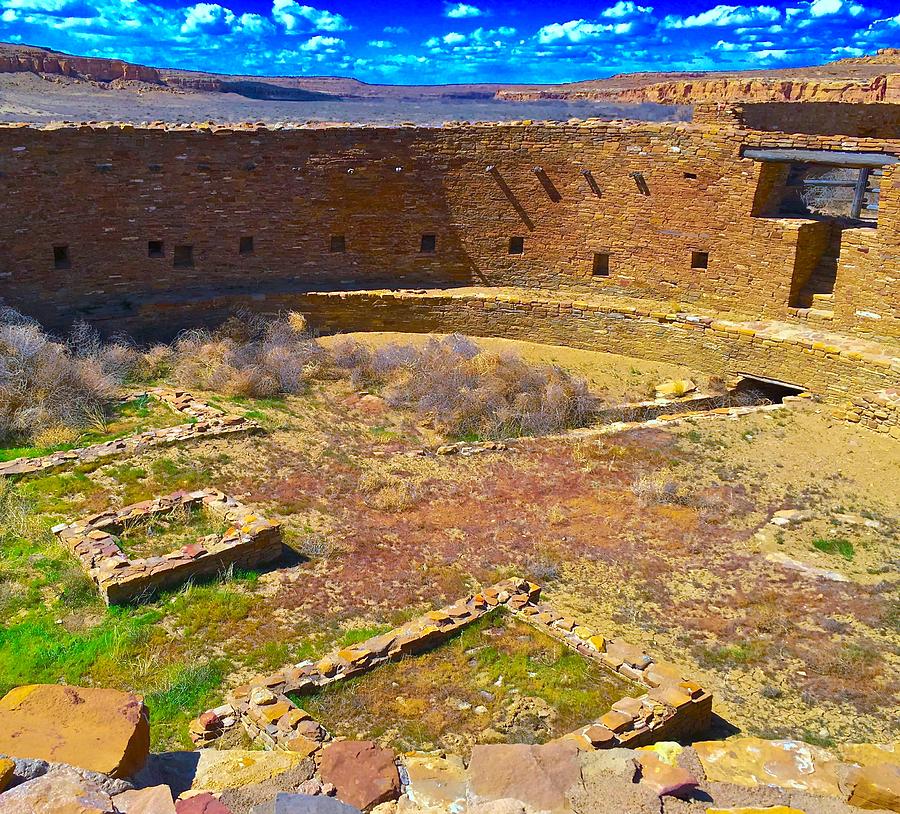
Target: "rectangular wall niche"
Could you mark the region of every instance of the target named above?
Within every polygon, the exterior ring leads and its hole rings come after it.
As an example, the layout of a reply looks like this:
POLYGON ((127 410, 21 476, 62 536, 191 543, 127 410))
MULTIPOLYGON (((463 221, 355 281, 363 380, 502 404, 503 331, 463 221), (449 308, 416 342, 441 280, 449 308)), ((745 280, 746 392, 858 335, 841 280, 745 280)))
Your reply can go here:
POLYGON ((597 277, 605 277, 609 276, 610 262, 610 257, 609 253, 598 253, 593 254, 592 276, 597 277))
POLYGON ((66 245, 55 245, 53 248, 54 269, 69 269, 71 266, 69 251, 69 247, 66 245))
POLYGON ((173 262, 174 268, 190 268, 194 266, 193 249, 193 245, 176 245, 174 249, 173 262))
POLYGON ((346 239, 344 235, 332 235, 330 238, 330 252, 335 253, 342 253, 346 251, 346 239))
POLYGON ((153 258, 160 258, 164 256, 164 246, 163 241, 157 240, 148 241, 148 257, 153 258))
POLYGON ((511 255, 520 255, 524 254, 524 237, 518 236, 509 238, 508 253, 511 255))
POLYGON ((423 234, 421 238, 420 249, 420 253, 424 253, 428 254, 436 252, 436 235, 432 234, 423 234))
POLYGON ((254 253, 254 238, 251 236, 244 236, 239 238, 239 253, 242 255, 249 255, 254 253))
POLYGON ((691 268, 696 269, 708 269, 709 253, 704 251, 692 251, 691 256, 691 268))

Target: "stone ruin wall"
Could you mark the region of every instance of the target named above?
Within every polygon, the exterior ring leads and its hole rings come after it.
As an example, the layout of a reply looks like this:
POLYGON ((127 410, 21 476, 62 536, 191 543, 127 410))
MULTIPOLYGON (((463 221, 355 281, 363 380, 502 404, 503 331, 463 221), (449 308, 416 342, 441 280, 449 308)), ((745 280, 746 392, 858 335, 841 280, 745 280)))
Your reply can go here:
MULTIPOLYGON (((0 200, 0 297, 58 329, 83 316, 105 330, 178 331, 183 310, 214 316, 225 302, 266 310, 269 302, 296 291, 391 287, 513 286, 654 299, 671 311, 673 302, 755 318, 794 319, 790 296, 811 273, 824 244, 822 222, 772 216, 777 173, 768 165, 740 157, 745 147, 791 147, 900 153, 900 140, 753 132, 735 126, 732 114, 701 111, 696 124, 602 122, 398 128, 248 129, 114 126, 0 127, 0 172, 6 192, 0 200), (193 268, 174 268, 173 251, 176 245, 193 246, 193 268), (53 246, 68 245, 70 269, 54 269, 53 246), (609 276, 593 276, 594 253, 609 254, 609 276), (419 253, 423 234, 437 236, 436 254, 419 253), (345 235, 346 253, 330 252, 330 235, 345 235), (524 237, 524 255, 508 254, 510 237, 524 237), (692 252, 708 252, 708 268, 692 268, 692 252), (150 240, 163 241, 164 257, 148 257, 150 240), (239 254, 239 239, 253 236, 253 254, 239 254)), ((900 336, 900 188, 896 171, 885 168, 878 229, 846 229, 834 294, 833 328, 900 336)))
POLYGON ((786 104, 779 102, 763 102, 750 104, 734 103, 696 105, 693 121, 699 123, 729 122, 736 127, 751 130, 797 134, 820 135, 844 135, 880 139, 896 139, 900 133, 900 104, 876 103, 807 102, 802 104, 786 104))

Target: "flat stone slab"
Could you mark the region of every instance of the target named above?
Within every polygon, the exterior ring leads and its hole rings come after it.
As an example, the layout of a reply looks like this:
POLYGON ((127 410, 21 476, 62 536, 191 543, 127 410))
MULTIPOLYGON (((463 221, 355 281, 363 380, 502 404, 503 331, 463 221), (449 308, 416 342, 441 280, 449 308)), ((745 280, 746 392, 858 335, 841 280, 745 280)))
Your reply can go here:
POLYGON ((817 795, 844 798, 839 781, 841 762, 829 751, 800 741, 788 740, 769 741, 757 738, 747 737, 718 742, 714 741, 700 742, 693 745, 709 781, 749 786, 773 785, 785 789, 808 792, 817 795))
POLYGON ((100 789, 98 785, 81 777, 78 773, 70 769, 62 769, 53 771, 22 784, 0 795, 0 814, 116 814, 110 797, 100 789))
POLYGON ((273 801, 255 806, 251 810, 251 814, 360 814, 360 810, 337 799, 322 795, 312 795, 279 793, 273 801))
POLYGON ((230 789, 236 789, 269 781, 295 769, 302 764, 305 758, 302 754, 284 751, 234 750, 203 749, 199 751, 199 757, 192 783, 192 789, 214 792, 220 792, 230 789))
POLYGON ((319 772, 323 782, 332 784, 337 790, 337 797, 363 811, 367 810, 380 803, 396 799, 400 792, 400 782, 393 751, 383 748, 371 741, 338 741, 330 744, 323 749, 319 772))
POLYGON ((0 700, 0 753, 22 758, 34 758, 67 764, 120 778, 130 776, 143 766, 148 756, 150 743, 148 710, 139 696, 114 690, 56 685, 25 685, 12 690, 0 700))
POLYGON ((581 771, 578 748, 572 741, 558 741, 543 745, 508 744, 480 745, 473 748, 469 765, 467 797, 471 806, 507 799, 519 800, 528 812, 565 812, 571 810, 565 793, 581 780, 581 771))
POLYGON ((447 808, 454 805, 460 810, 464 807, 466 795, 466 771, 462 758, 455 755, 444 757, 427 754, 407 754, 402 757, 402 763, 408 777, 406 795, 416 806, 447 808))
POLYGON ((167 786, 160 785, 143 789, 129 790, 113 796, 112 801, 117 812, 121 814, 177 814, 171 791, 167 786))

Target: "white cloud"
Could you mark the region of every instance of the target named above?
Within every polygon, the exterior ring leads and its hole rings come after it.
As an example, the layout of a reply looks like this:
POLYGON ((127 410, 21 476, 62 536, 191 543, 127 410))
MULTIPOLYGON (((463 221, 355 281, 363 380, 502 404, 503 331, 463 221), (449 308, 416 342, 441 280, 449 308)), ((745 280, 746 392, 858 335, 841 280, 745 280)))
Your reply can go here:
MULTIPOLYGON (((756 24, 756 25, 773 23, 781 19, 781 12, 776 8, 769 6, 759 6, 751 7, 727 5, 718 5, 706 11, 685 17, 670 15, 664 19, 663 26, 667 28, 685 28, 715 26, 720 27, 756 24)), ((825 0, 826 3, 834 0, 825 0)))
POLYGON ((314 30, 327 31, 331 32, 348 30, 352 28, 347 19, 339 14, 305 5, 301 5, 294 0, 273 0, 272 15, 274 20, 282 25, 286 31, 290 33, 314 30))
POLYGON ((402 26, 386 26, 383 28, 383 32, 389 34, 402 34, 409 33, 409 31, 406 27, 402 26))
POLYGON ((236 22, 235 15, 228 9, 214 3, 199 3, 186 9, 186 16, 180 30, 182 34, 188 35, 200 33, 213 34, 224 34, 232 31, 236 22))
POLYGON ((344 41, 340 38, 328 36, 317 35, 308 39, 307 41, 300 45, 300 50, 309 52, 324 51, 332 54, 337 48, 344 46, 344 41))
POLYGON ((757 59, 765 61, 768 60, 775 61, 784 59, 789 56, 789 51, 785 49, 766 49, 754 51, 752 53, 757 59))
POLYGON ((442 37, 442 41, 446 44, 453 45, 465 42, 466 36, 460 33, 456 32, 449 32, 442 37))
POLYGON ((638 5, 630 0, 619 0, 614 5, 604 10, 601 14, 601 17, 618 19, 639 14, 647 14, 652 13, 654 7, 642 6, 638 5))
POLYGON ((395 45, 393 42, 386 40, 371 40, 368 42, 368 46, 380 49, 389 49, 395 47, 395 45))
POLYGON ((605 24, 594 23, 583 19, 559 23, 555 23, 542 27, 537 33, 538 42, 545 45, 563 40, 573 43, 578 43, 599 38, 604 34, 613 31, 616 26, 605 24))
POLYGON ((454 5, 449 4, 445 6, 444 16, 455 19, 464 18, 468 18, 484 16, 485 12, 476 6, 467 4, 462 2, 459 2, 454 5))
POLYGON ((835 14, 840 11, 843 5, 842 0, 813 0, 809 8, 809 13, 814 17, 818 17, 835 14))

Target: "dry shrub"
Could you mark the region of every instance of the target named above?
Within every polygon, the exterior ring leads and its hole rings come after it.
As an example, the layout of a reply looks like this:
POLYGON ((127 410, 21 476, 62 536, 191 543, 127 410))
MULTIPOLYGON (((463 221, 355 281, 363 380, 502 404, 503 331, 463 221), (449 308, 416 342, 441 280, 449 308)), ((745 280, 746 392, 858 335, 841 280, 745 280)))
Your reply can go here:
POLYGON ((291 313, 284 320, 268 321, 253 315, 232 316, 217 332, 189 331, 175 341, 171 371, 179 385, 232 395, 262 398, 302 392, 310 380, 317 378, 347 379, 357 389, 380 390, 389 406, 415 410, 424 421, 450 436, 492 438, 542 434, 584 424, 594 413, 597 403, 584 381, 555 366, 529 364, 514 353, 489 353, 467 338, 455 334, 442 339, 429 339, 422 348, 393 343, 374 349, 349 338, 339 339, 326 350, 309 335, 303 315, 291 313))
POLYGON ((325 361, 325 352, 307 333, 295 329, 305 326, 305 320, 294 319, 267 321, 253 315, 240 315, 231 318, 215 333, 199 330, 184 332, 173 345, 172 372, 175 379, 182 386, 220 392, 228 395, 261 398, 302 392, 311 378, 316 375, 325 361))
POLYGON ((452 335, 442 339, 429 339, 422 348, 393 344, 372 350, 350 339, 337 343, 330 354, 334 373, 347 375, 355 386, 380 387, 389 406, 413 409, 425 420, 444 433, 459 437, 497 438, 548 433, 583 424, 594 413, 596 402, 583 379, 573 377, 557 366, 529 364, 514 353, 491 353, 481 350, 477 344, 463 336, 452 335))
POLYGON ((97 333, 84 323, 77 324, 65 343, 56 340, 44 333, 38 324, 9 308, 0 308, 0 444, 32 443, 38 435, 53 428, 56 436, 61 438, 63 428, 73 430, 96 424, 99 416, 108 414, 118 388, 135 369, 139 353, 122 341, 103 343, 97 333))
POLYGON ((631 485, 631 490, 643 506, 656 504, 689 506, 693 504, 692 486, 658 472, 646 472, 639 475, 631 485))

